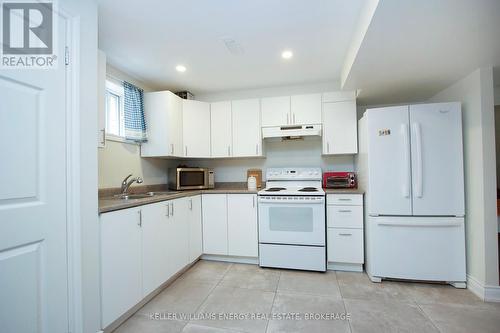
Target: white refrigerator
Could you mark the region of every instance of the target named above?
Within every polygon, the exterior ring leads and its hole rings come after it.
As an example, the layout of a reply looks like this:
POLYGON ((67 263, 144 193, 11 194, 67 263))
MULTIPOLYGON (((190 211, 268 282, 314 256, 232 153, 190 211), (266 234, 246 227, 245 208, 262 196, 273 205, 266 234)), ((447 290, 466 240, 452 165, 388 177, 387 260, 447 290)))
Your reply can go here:
POLYGON ((465 288, 466 274, 465 249, 463 152, 461 108, 460 103, 438 103, 368 109, 359 123, 359 153, 356 159, 359 185, 365 190, 365 227, 366 271, 372 281, 379 282, 385 278, 438 281, 448 282, 457 287, 465 288))

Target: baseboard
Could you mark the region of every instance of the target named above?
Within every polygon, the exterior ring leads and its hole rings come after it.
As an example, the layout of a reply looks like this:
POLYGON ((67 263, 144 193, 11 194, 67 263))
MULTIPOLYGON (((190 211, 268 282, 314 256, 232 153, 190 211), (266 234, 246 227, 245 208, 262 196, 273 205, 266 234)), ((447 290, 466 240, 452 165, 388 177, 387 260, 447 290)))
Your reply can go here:
POLYGON ((205 260, 218 261, 229 262, 233 263, 254 264, 259 264, 259 259, 256 257, 246 257, 232 256, 218 255, 202 254, 201 259, 205 260))
POLYGON ((476 295, 482 300, 486 302, 500 302, 500 286, 485 286, 472 276, 467 275, 467 283, 468 289, 476 295))

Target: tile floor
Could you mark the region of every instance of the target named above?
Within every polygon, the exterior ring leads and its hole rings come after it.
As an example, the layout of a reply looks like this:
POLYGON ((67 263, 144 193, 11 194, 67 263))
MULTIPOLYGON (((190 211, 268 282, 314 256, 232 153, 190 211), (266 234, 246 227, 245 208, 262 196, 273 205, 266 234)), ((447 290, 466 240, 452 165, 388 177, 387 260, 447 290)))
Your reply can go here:
POLYGON ((395 282, 372 283, 364 273, 335 272, 320 273, 259 268, 255 265, 234 264, 201 260, 117 329, 115 333, 190 332, 496 332, 500 332, 500 303, 485 303, 467 290, 456 289, 452 286, 395 282), (252 314, 301 314, 301 320, 290 318, 246 318, 215 320, 211 318, 195 318, 196 314, 207 314, 213 313, 252 314), (327 320, 303 320, 305 314, 315 314, 350 314, 350 320, 333 319, 327 320), (192 318, 171 318, 172 314, 195 314, 192 318), (150 314, 156 314, 162 318, 152 319, 150 314))

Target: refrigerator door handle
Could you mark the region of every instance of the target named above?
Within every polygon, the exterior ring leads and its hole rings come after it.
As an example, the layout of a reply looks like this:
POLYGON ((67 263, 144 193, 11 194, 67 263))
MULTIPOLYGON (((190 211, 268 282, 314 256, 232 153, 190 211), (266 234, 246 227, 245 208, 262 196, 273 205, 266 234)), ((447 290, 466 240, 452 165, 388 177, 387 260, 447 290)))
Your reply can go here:
POLYGON ((423 194, 423 179, 422 170, 423 166, 422 155, 422 142, 421 127, 419 123, 413 123, 413 127, 415 134, 416 164, 415 166, 416 170, 416 180, 415 193, 418 198, 422 198, 423 194))
POLYGON ((389 221, 385 221, 383 222, 377 222, 377 225, 381 226, 400 227, 455 227, 462 226, 463 222, 461 221, 457 221, 439 222, 440 223, 423 221, 419 222, 403 222, 395 221, 393 222, 389 221))
POLYGON ((403 137, 404 151, 404 164, 405 170, 403 174, 404 179, 402 183, 403 185, 402 187, 403 197, 409 198, 410 194, 410 186, 409 184, 411 175, 410 174, 410 168, 411 170, 410 161, 410 154, 409 149, 410 151, 409 137, 408 124, 401 124, 401 132, 403 137))

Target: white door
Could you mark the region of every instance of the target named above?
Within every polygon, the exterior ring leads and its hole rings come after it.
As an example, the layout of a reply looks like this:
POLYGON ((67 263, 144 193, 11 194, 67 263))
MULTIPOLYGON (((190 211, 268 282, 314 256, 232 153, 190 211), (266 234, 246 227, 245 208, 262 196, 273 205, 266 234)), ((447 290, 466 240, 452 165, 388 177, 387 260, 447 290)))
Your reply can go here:
POLYGON ((291 118, 292 124, 302 125, 309 124, 321 124, 321 109, 322 103, 321 94, 307 94, 305 95, 297 95, 291 96, 291 118))
POLYGON ((231 102, 226 101, 224 102, 210 103, 210 115, 211 119, 210 123, 211 129, 211 153, 212 157, 231 157, 231 128, 232 124, 231 117, 231 102))
POLYGON ((188 220, 189 216, 188 211, 188 206, 187 202, 188 198, 179 198, 181 199, 170 200, 169 202, 170 208, 168 212, 169 216, 170 231, 167 241, 169 243, 169 247, 167 260, 170 262, 173 272, 176 273, 187 265, 189 261, 189 224, 188 220))
POLYGON ((123 314, 142 299, 142 251, 141 208, 131 208, 102 214, 100 218, 101 244, 101 294, 102 328, 106 327, 123 314))
POLYGON ((202 196, 202 209, 203 231, 203 254, 227 255, 228 251, 227 240, 227 198, 226 194, 208 194, 202 196))
POLYGON ((258 255, 257 214, 257 196, 254 194, 227 194, 228 236, 228 254, 236 256, 257 257, 258 255))
POLYGON ((442 103, 438 104, 410 105, 411 143, 412 161, 413 199, 413 215, 425 215, 464 216, 464 185, 462 131, 461 110, 460 103, 442 103))
POLYGON ((58 40, 57 57, 58 65, 56 69, 17 69, 0 71, 0 128, 1 152, 0 172, 2 179, 0 189, 0 324, 2 332, 68 332, 67 220, 66 199, 67 194, 66 169, 66 67, 64 63, 64 48, 66 44, 66 19, 58 17, 58 29, 55 34, 58 40))
POLYGON ((239 157, 262 156, 262 144, 260 118, 260 101, 257 99, 250 99, 246 100, 242 100, 232 101, 232 148, 233 156, 239 157))
POLYGON ((284 96, 280 97, 261 98, 261 109, 262 125, 263 127, 287 125, 291 124, 290 107, 290 96, 284 96))
POLYGON ((347 101, 331 103, 323 103, 323 132, 322 136, 323 144, 323 154, 356 154, 358 150, 357 147, 357 117, 356 104, 355 99, 351 101, 347 101))
POLYGON ((369 215, 412 215, 411 198, 410 149, 409 136, 409 115, 408 106, 391 107, 366 110, 367 122, 369 181, 369 215))
POLYGON ((189 197, 189 207, 190 211, 189 224, 189 261, 191 262, 197 259, 202 253, 203 246, 202 235, 201 195, 196 195, 198 196, 189 197))
POLYGON ((157 288, 170 277, 172 272, 169 269, 169 264, 167 259, 168 251, 168 244, 166 241, 170 232, 167 219, 168 207, 168 203, 162 202, 148 205, 142 206, 142 267, 143 276, 142 289, 143 296, 147 295, 157 288))
POLYGON ((210 103, 191 100, 182 100, 183 108, 183 134, 184 152, 183 156, 188 157, 210 157, 210 103))

